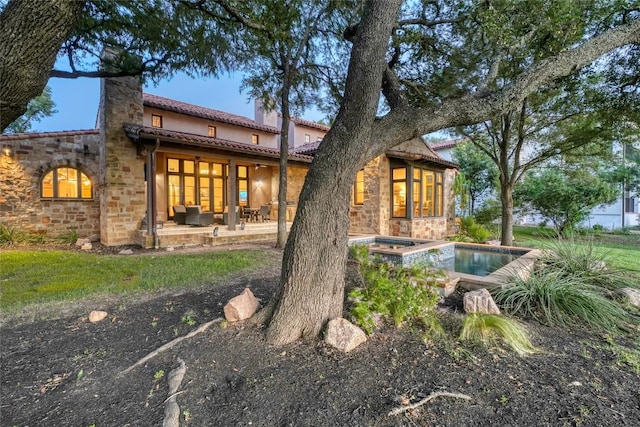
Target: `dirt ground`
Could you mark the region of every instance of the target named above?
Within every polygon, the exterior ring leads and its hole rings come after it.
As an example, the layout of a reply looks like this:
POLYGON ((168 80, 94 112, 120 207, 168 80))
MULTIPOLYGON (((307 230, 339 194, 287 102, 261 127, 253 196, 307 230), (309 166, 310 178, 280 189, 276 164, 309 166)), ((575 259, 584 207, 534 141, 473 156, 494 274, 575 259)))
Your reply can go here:
MULTIPOLYGON (((578 329, 558 329, 527 323, 534 343, 542 350, 533 356, 521 357, 500 348, 488 349, 454 341, 427 343, 409 330, 387 330, 375 333, 364 345, 345 355, 318 341, 296 343, 279 348, 266 344, 261 331, 249 326, 215 324, 124 374, 120 373, 150 352, 212 320, 223 316, 223 305, 247 286, 264 303, 270 298, 278 281, 280 252, 271 249, 271 264, 256 271, 242 272, 231 281, 212 280, 204 289, 113 299, 100 299, 24 313, 16 318, 3 319, 1 330, 1 383, 0 426, 157 426, 163 423, 167 401, 174 400, 179 404, 181 426, 396 426, 640 426, 640 363, 602 336, 578 329), (413 410, 390 416, 389 412, 408 403, 415 403, 436 391, 466 394, 470 399, 440 396, 413 410), (177 391, 169 397, 168 376, 183 360, 187 371, 177 391), (87 321, 90 310, 106 310, 109 316, 99 324, 87 321)), ((441 305, 445 325, 453 330, 461 311, 459 294, 441 305)), ((615 339, 617 343, 639 351, 638 335, 615 339)))

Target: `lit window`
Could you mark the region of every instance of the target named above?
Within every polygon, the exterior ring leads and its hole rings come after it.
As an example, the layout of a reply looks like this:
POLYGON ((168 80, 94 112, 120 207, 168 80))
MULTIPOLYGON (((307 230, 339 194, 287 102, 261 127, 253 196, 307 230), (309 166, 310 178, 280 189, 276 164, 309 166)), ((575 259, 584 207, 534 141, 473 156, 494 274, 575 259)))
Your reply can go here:
POLYGON ((216 137, 216 127, 214 126, 209 125, 208 128, 208 136, 211 137, 216 137))
POLYGON ((310 142, 310 138, 311 138, 309 134, 305 134, 304 139, 305 144, 310 142))
POLYGON ((161 128, 163 127, 162 120, 162 116, 160 115, 152 114, 152 127, 161 128))
POLYGON ((429 170, 414 166, 395 168, 392 171, 392 217, 407 218, 407 204, 410 203, 412 207, 411 212, 411 218, 430 217, 438 217, 443 216, 444 198, 444 181, 442 172, 429 170), (411 177, 411 185, 409 185, 408 178, 411 177))
POLYGON ((357 172, 354 186, 354 190, 353 195, 354 193, 353 205, 363 205, 364 201, 364 169, 357 172))
POLYGON ((77 169, 73 167, 59 167, 47 172, 43 177, 41 181, 41 198, 76 199, 92 199, 92 184, 88 176, 77 169))
POLYGON ((252 134, 252 144, 257 145, 259 144, 259 135, 255 134, 252 134))

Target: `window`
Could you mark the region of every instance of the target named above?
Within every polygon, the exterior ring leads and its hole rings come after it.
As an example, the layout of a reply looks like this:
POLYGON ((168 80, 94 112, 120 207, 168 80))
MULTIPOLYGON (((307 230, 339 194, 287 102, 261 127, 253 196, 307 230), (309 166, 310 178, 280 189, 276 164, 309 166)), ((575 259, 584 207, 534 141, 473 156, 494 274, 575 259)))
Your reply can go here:
POLYGON ((162 116, 160 115, 152 114, 152 127, 161 128, 163 127, 162 120, 162 116))
POLYGON ((209 125, 208 128, 208 136, 211 137, 216 137, 216 127, 211 125, 209 125))
POLYGON ((309 134, 305 134, 304 139, 304 143, 306 144, 310 142, 310 138, 311 138, 309 134))
POLYGON ((92 185, 91 181, 86 174, 73 167, 59 167, 47 172, 43 177, 41 183, 41 198, 76 199, 92 199, 92 185))
POLYGON ((625 213, 638 213, 636 207, 636 199, 632 197, 625 197, 624 199, 625 213))
POLYGON ((353 195, 353 205, 363 205, 364 201, 364 169, 357 172, 354 186, 353 195))
POLYGON ((238 204, 241 206, 249 206, 248 183, 248 172, 249 168, 246 166, 237 166, 237 172, 238 204))
POLYGON ((222 213, 226 203, 226 175, 222 175, 225 170, 223 163, 218 163, 185 159, 167 158, 167 186, 168 208, 170 215, 172 211, 171 207, 177 205, 201 205, 203 211, 211 211, 217 213, 222 213))
POLYGON ((259 143, 259 135, 255 134, 252 134, 252 144, 258 145, 259 143))
POLYGON ((442 172, 425 169, 417 166, 410 165, 402 167, 396 167, 392 169, 392 216, 398 218, 408 218, 407 206, 411 207, 411 218, 438 217, 443 216, 444 200, 444 181, 442 172))

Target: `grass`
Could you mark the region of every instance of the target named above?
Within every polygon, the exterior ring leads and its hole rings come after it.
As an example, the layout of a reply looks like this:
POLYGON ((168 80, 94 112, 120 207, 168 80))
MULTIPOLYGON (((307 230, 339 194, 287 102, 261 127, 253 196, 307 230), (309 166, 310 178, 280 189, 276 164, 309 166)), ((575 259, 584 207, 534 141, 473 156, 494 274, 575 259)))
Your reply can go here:
POLYGON ((14 312, 28 305, 53 301, 74 300, 100 293, 119 294, 178 287, 194 287, 215 282, 241 270, 259 266, 264 260, 264 254, 260 251, 224 251, 193 254, 182 254, 155 256, 142 255, 112 256, 62 251, 14 250, 0 251, 0 310, 7 312, 14 312))
MULTIPOLYGON (((578 248, 582 247, 585 252, 592 246, 595 254, 604 258, 608 267, 614 270, 624 272, 629 285, 640 285, 640 263, 636 261, 640 258, 640 235, 631 234, 598 233, 598 234, 582 236, 576 235, 567 243, 578 248)), ((531 227, 515 226, 514 231, 514 237, 518 246, 537 248, 547 248, 550 242, 558 242, 552 245, 562 245, 564 241, 558 241, 551 230, 539 227, 531 227)))
POLYGON ((603 330, 613 333, 619 332, 631 319, 630 315, 619 305, 614 301, 606 297, 603 288, 589 283, 581 276, 567 276, 563 271, 549 268, 535 272, 525 280, 519 277, 514 277, 511 285, 497 290, 494 295, 497 303, 508 313, 526 318, 532 318, 548 325, 572 325, 575 321, 598 330, 603 330))
POLYGON ((489 314, 473 313, 465 316, 462 330, 460 334, 460 339, 466 341, 478 341, 487 344, 491 344, 495 342, 499 339, 511 347, 516 352, 521 355, 533 354, 537 350, 532 344, 527 336, 525 329, 521 324, 514 320, 501 316, 489 314))

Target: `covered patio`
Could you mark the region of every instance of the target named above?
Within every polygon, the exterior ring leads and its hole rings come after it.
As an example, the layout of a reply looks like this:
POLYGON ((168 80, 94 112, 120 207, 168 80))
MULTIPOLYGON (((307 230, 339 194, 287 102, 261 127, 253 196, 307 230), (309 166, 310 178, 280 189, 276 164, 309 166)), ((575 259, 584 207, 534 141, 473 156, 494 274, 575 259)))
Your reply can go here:
MULTIPOLYGON (((275 239, 276 233, 277 203, 279 180, 279 150, 254 144, 242 143, 215 138, 151 127, 126 125, 125 129, 136 145, 139 157, 145 161, 146 207, 150 221, 145 217, 136 239, 143 247, 159 247, 204 243, 219 244, 245 240, 275 239), (200 227, 192 227, 175 223, 174 210, 176 206, 199 206, 202 211, 213 217, 213 224, 200 227), (263 223, 261 212, 268 212, 263 223), (217 238, 213 238, 213 230, 217 228, 217 238)), ((287 221, 293 221, 297 200, 312 156, 290 152, 287 169, 287 221)))

